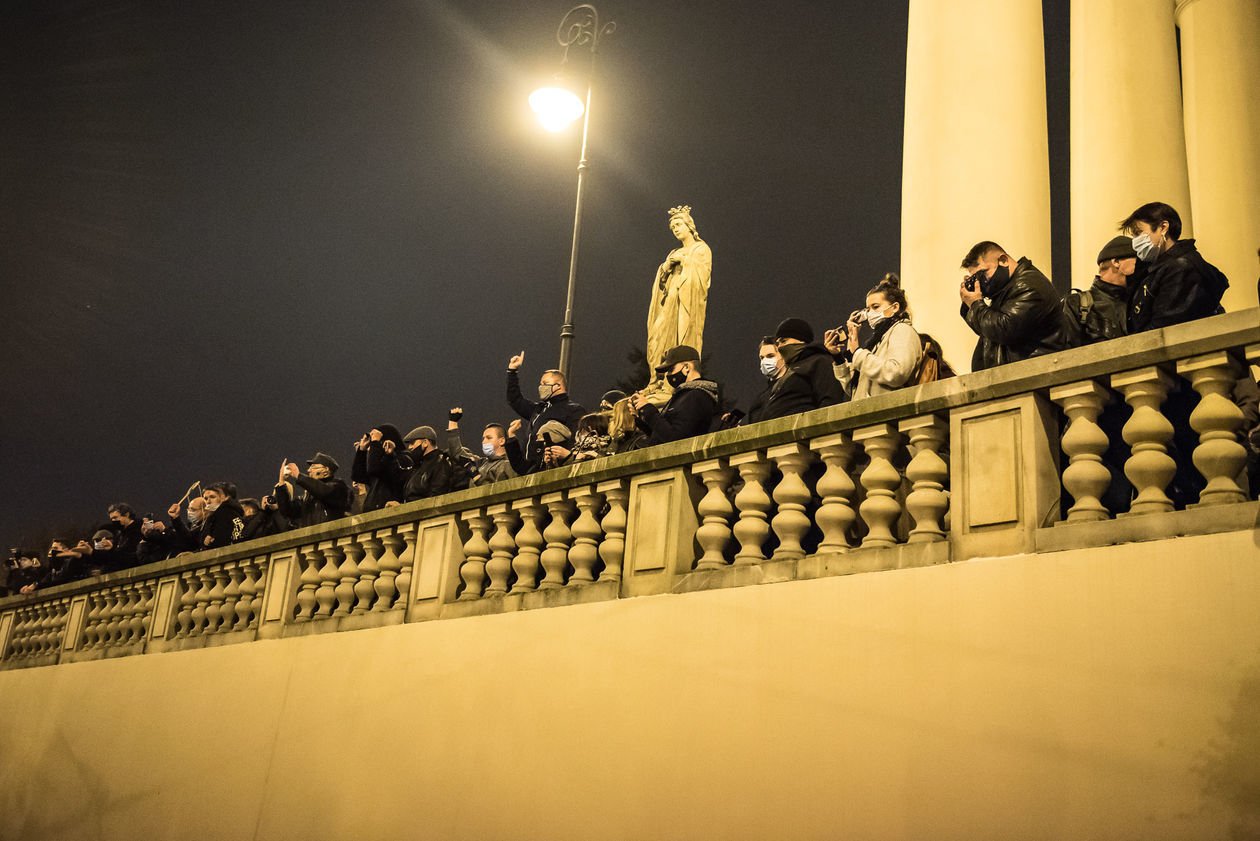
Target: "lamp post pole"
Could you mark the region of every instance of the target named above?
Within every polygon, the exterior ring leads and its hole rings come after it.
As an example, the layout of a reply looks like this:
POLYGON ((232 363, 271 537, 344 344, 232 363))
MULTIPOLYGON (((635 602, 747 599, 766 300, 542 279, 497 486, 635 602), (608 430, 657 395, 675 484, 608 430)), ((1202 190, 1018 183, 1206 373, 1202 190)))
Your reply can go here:
POLYGON ((601 27, 595 7, 589 4, 574 6, 564 17, 557 32, 557 40, 565 51, 562 63, 567 62, 569 47, 589 47, 591 55, 583 120, 581 151, 577 171, 577 187, 573 233, 564 318, 560 336, 560 351, 558 368, 567 380, 569 373, 574 332, 573 313, 586 170, 588 166, 587 154, 595 60, 600 39, 616 30, 616 22, 609 21, 601 27))

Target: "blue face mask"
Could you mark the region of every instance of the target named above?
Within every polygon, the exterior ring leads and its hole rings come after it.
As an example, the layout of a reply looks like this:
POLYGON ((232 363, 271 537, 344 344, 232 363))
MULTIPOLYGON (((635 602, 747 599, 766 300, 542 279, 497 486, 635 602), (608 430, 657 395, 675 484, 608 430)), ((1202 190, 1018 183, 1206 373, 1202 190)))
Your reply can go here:
POLYGON ((482 442, 482 451, 486 457, 490 457, 494 456, 495 452, 495 448, 492 442, 482 442))
POLYGON ((767 377, 773 377, 777 372, 778 364, 778 360, 773 357, 762 357, 760 360, 760 370, 763 375, 767 377))

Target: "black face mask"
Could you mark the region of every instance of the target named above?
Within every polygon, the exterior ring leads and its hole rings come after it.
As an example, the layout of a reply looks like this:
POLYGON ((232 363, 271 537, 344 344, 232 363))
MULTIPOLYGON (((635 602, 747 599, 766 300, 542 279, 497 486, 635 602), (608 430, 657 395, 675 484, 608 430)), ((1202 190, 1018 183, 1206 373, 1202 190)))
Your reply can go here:
POLYGON ((986 297, 990 297, 991 290, 1003 286, 1009 278, 1009 271, 1006 265, 999 264, 996 268, 992 276, 987 279, 981 279, 980 284, 982 294, 986 297))
POLYGON ((667 374, 665 378, 667 383, 673 388, 677 388, 683 384, 687 378, 687 372, 684 370, 678 372, 667 374))

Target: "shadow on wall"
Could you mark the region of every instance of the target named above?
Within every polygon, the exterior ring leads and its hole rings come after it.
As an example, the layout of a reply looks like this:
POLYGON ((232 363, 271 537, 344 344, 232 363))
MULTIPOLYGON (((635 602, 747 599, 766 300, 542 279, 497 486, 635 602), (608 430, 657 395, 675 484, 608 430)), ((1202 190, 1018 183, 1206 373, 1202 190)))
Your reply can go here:
POLYGON ((1199 770, 1204 779, 1203 792, 1205 799, 1224 805, 1230 814, 1230 838, 1234 841, 1254 841, 1260 838, 1260 662, 1244 677, 1230 715, 1222 722, 1220 739, 1209 743, 1205 749, 1205 759, 1199 770))

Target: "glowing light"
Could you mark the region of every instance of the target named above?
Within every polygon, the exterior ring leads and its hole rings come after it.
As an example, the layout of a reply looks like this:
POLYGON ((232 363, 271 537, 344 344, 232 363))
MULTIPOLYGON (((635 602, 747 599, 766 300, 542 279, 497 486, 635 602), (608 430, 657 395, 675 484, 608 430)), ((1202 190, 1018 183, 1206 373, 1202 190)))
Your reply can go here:
POLYGON ((584 105, 581 99, 572 92, 562 88, 544 87, 533 92, 529 98, 530 106, 538 116, 541 123, 546 130, 558 133, 584 114, 584 105))

